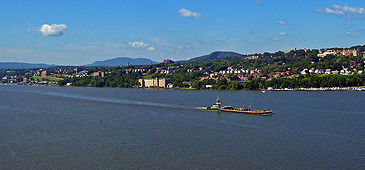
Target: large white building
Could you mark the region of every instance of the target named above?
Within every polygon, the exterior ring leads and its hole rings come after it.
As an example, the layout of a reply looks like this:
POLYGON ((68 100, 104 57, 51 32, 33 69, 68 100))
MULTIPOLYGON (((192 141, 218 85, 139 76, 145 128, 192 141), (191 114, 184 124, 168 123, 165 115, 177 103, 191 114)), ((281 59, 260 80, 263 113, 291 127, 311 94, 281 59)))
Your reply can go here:
POLYGON ((160 87, 164 88, 168 86, 167 85, 172 81, 168 78, 164 78, 160 79, 158 78, 154 78, 156 79, 139 79, 139 87, 160 87))

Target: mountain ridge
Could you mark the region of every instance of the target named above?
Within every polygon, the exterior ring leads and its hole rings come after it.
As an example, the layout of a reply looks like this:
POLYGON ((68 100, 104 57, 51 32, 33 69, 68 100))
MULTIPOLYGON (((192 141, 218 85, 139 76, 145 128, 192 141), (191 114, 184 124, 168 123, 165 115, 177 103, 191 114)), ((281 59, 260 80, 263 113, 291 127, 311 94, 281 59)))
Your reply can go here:
POLYGON ((100 61, 96 61, 90 64, 84 65, 87 66, 101 66, 108 67, 121 66, 134 65, 148 65, 152 63, 153 64, 157 64, 158 62, 152 60, 147 58, 139 58, 121 57, 116 57, 118 58, 114 58, 100 61))
POLYGON ((244 55, 235 52, 229 51, 215 51, 209 54, 193 58, 192 58, 186 61, 195 61, 206 60, 218 58, 229 57, 243 56, 244 55))
POLYGON ((58 65, 54 65, 39 63, 31 63, 15 62, 0 62, 0 69, 30 69, 41 68, 45 68, 57 66, 58 65))

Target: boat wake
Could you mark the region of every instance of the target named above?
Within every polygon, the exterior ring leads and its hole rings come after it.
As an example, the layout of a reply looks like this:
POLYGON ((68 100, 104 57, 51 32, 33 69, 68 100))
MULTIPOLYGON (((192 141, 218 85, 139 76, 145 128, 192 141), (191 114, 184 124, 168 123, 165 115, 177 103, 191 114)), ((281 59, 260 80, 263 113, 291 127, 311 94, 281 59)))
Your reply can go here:
POLYGON ((177 105, 171 104, 159 103, 143 101, 132 100, 124 99, 111 98, 101 97, 86 96, 82 95, 66 94, 51 92, 45 92, 41 94, 54 96, 67 98, 84 100, 97 102, 116 103, 114 104, 132 105, 142 106, 155 107, 165 108, 176 109, 187 109, 189 110, 198 109, 198 108, 190 106, 177 105))

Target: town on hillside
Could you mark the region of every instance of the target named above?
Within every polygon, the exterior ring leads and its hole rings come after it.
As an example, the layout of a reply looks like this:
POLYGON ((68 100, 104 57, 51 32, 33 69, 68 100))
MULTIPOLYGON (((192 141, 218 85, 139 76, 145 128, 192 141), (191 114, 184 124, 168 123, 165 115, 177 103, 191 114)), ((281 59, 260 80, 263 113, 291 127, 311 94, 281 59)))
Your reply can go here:
POLYGON ((69 86, 112 87, 169 88, 219 89, 223 90, 228 89, 238 90, 239 89, 307 89, 326 88, 330 89, 337 88, 347 89, 355 87, 361 87, 365 85, 365 76, 364 72, 365 56, 365 46, 356 46, 349 48, 307 49, 295 49, 270 53, 257 54, 237 56, 224 56, 208 59, 200 60, 174 61, 170 59, 166 59, 162 62, 158 64, 142 65, 133 65, 113 67, 99 67, 95 66, 91 67, 79 66, 59 66, 37 69, 13 69, 2 70, 0 73, 2 84, 50 85, 69 86))

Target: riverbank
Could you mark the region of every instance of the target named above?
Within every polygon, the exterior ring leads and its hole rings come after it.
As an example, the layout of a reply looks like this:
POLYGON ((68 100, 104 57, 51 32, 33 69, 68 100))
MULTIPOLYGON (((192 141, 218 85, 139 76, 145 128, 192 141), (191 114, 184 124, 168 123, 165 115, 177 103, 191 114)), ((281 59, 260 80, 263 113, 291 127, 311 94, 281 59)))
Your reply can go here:
POLYGON ((365 91, 365 86, 361 86, 363 87, 326 87, 314 88, 316 87, 308 88, 295 88, 293 89, 289 88, 279 89, 269 88, 266 90, 271 91, 365 91))
MULTIPOLYGON (((308 88, 289 88, 277 89, 273 88, 263 89, 253 90, 247 89, 243 89, 241 90, 248 91, 260 91, 264 92, 269 91, 365 91, 365 86, 361 86, 359 87, 324 87, 314 88, 316 87, 308 88)), ((52 85, 36 84, 27 84, 19 83, 21 84, 15 83, 0 83, 0 85, 16 85, 35 86, 58 86, 53 84, 52 85)), ((215 90, 213 89, 207 89, 187 88, 142 88, 137 87, 140 89, 166 89, 185 90, 215 90)), ((59 86, 62 87, 84 87, 82 86, 59 86)), ((221 90, 224 91, 241 91, 239 90, 221 90)), ((98 87, 101 88, 107 88, 105 87, 98 87)), ((121 87, 115 87, 118 88, 123 88, 121 87)))

